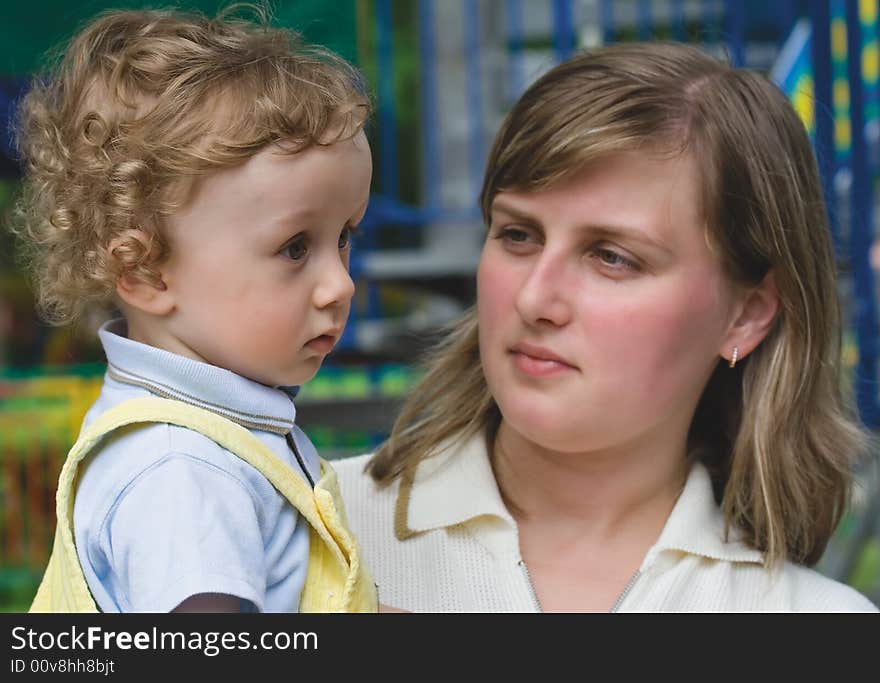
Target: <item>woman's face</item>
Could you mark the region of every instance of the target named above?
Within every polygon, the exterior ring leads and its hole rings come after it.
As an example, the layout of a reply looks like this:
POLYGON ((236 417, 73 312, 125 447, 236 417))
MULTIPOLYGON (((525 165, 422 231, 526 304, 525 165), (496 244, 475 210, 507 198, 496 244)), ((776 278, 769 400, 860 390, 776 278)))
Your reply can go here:
POLYGON ((691 157, 665 159, 629 151, 602 159, 553 189, 534 192, 501 192, 493 199, 489 232, 478 268, 479 344, 484 373, 507 427, 540 446, 565 452, 683 444, 698 400, 723 350, 730 352, 728 334, 737 309, 738 296, 709 245, 699 210, 699 178, 691 157))

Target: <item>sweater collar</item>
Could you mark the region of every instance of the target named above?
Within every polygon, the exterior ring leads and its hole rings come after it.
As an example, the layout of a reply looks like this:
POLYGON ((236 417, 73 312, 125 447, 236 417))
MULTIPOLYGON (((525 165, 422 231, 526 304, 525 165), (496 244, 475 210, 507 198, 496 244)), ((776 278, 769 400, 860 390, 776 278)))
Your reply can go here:
MULTIPOLYGON (((500 518, 515 527, 516 523, 504 504, 493 473, 483 433, 470 438, 447 441, 435 455, 419 462, 417 466, 403 475, 396 504, 395 533, 400 540, 434 529, 449 527, 483 516, 500 518)), ((724 561, 759 563, 763 561, 762 553, 747 546, 733 528, 726 536, 723 514, 715 502, 708 470, 700 463, 695 463, 691 469, 684 487, 658 539, 645 557, 645 566, 663 551, 680 552, 724 561)))
POLYGON ((107 375, 113 380, 126 384, 141 387, 160 397, 179 400, 214 412, 250 429, 257 429, 282 434, 290 432, 294 423, 296 411, 293 403, 298 387, 269 387, 216 366, 194 360, 126 338, 126 322, 117 318, 102 325, 98 333, 108 361, 107 375))

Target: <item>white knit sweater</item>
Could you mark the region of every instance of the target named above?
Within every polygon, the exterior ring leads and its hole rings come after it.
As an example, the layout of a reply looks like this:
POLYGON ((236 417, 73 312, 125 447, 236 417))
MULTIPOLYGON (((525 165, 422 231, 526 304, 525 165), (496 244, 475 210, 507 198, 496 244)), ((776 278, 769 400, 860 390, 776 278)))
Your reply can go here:
MULTIPOLYGON (((516 523, 501 500, 482 437, 476 437, 421 462, 410 485, 399 480, 381 489, 362 471, 369 455, 334 462, 346 506, 348 520, 378 585, 381 603, 417 612, 531 612, 540 608, 519 551, 516 523)), ((723 517, 713 498, 708 472, 696 464, 658 540, 646 555, 638 572, 618 601, 617 612, 733 612, 756 611, 789 612, 878 612, 876 606, 853 589, 806 568, 788 563, 771 572, 763 567, 760 553, 735 540, 723 540, 723 517)))

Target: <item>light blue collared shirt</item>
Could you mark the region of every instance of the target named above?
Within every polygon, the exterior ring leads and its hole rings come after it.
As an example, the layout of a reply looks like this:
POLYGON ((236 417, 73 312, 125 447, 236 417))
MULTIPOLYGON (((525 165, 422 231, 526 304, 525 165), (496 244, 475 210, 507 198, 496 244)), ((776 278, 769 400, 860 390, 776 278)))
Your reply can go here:
MULTIPOLYGON (((309 545, 307 523, 257 470, 203 435, 178 426, 157 424, 117 430, 87 461, 75 496, 74 523, 77 550, 88 585, 100 609, 106 612, 167 612, 195 593, 220 593, 240 597, 244 611, 296 612, 306 575, 309 545)), ((129 399, 152 395, 180 400, 212 411, 246 427, 298 472, 303 472, 284 437, 290 432, 313 480, 319 476, 318 454, 305 434, 295 425, 294 389, 269 387, 225 370, 125 338, 125 321, 116 319, 102 326, 98 333, 109 363, 100 395, 84 419, 84 426, 105 411, 129 399)))

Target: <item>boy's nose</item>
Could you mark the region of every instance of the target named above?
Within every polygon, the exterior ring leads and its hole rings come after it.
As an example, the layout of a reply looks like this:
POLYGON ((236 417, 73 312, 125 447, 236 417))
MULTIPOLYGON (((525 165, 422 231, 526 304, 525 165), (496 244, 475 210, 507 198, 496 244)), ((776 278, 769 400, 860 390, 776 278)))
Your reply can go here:
POLYGON ((348 303, 354 294, 355 288, 346 263, 338 260, 335 264, 331 264, 321 270, 318 281, 314 291, 314 300, 316 307, 321 308, 348 303))

